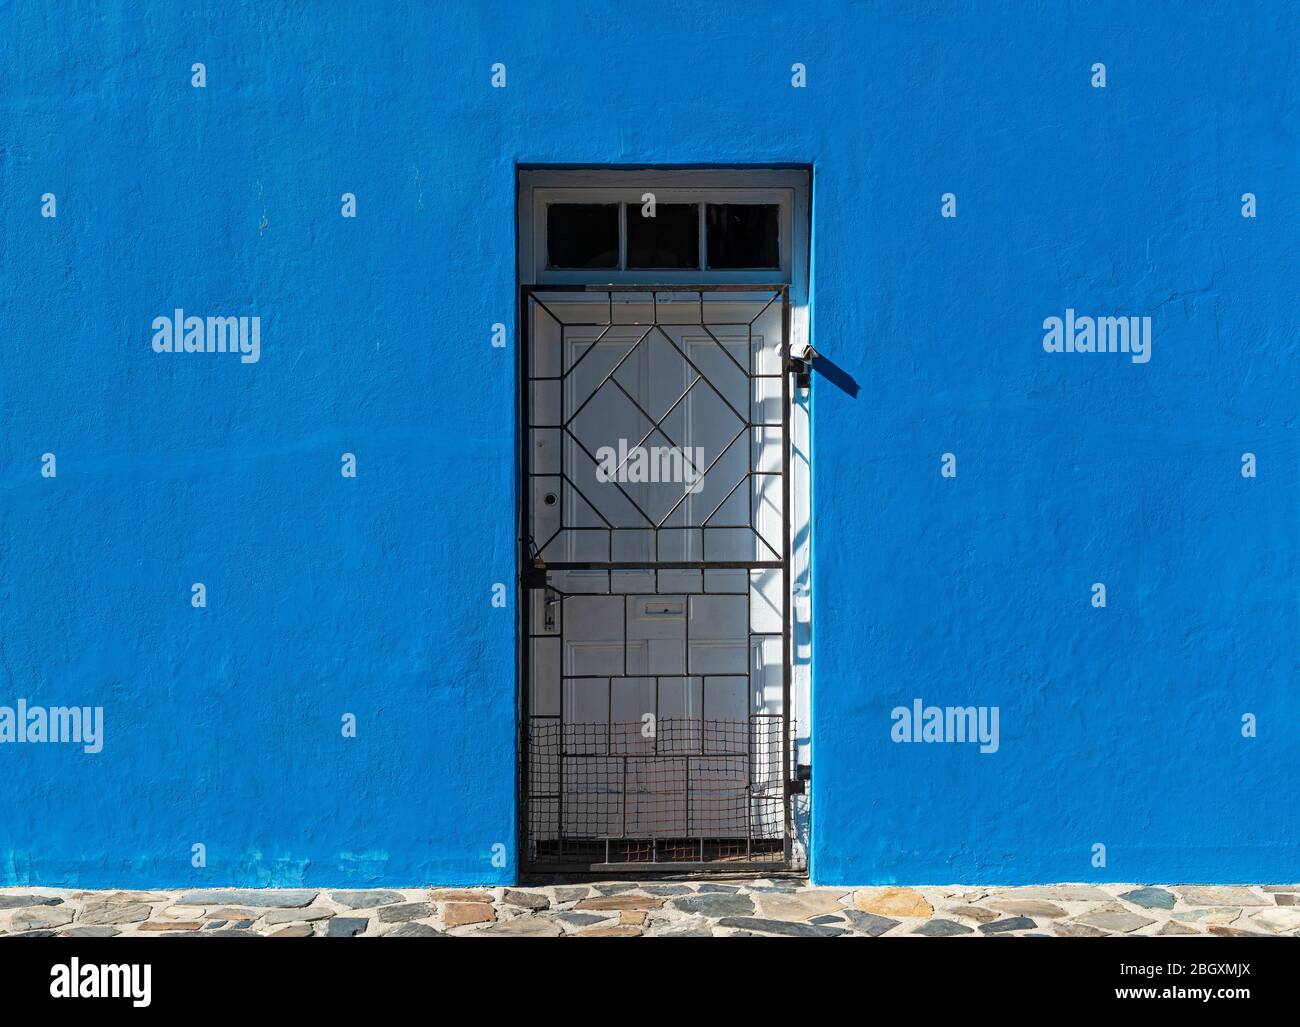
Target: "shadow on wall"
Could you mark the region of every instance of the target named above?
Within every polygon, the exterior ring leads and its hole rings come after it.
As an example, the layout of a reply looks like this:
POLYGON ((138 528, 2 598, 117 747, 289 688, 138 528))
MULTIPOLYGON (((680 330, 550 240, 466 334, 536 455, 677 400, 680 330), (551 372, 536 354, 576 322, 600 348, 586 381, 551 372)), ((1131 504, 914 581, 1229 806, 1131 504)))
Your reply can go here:
POLYGON ((845 370, 820 353, 811 361, 811 367, 814 372, 844 392, 851 398, 856 399, 859 392, 859 386, 855 379, 845 370))

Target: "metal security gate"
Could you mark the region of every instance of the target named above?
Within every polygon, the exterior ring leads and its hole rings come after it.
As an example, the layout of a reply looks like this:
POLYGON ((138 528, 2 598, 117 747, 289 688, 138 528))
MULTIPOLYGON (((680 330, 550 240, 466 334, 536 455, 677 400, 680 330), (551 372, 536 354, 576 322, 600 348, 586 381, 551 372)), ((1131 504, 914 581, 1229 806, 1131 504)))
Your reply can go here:
POLYGON ((521 841, 525 870, 693 869, 774 869, 789 865, 791 856, 791 725, 789 296, 786 285, 588 286, 552 285, 521 289, 520 495, 521 637, 521 841))

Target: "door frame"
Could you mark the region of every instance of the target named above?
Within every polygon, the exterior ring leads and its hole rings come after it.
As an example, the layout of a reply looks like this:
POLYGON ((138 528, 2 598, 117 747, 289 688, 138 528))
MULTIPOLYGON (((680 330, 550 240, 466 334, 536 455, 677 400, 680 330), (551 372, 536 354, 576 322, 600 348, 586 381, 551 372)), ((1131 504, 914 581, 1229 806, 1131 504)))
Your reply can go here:
MULTIPOLYGON (((812 165, 691 168, 656 166, 593 167, 516 165, 516 256, 517 424, 521 432, 528 422, 528 375, 526 286, 556 285, 713 285, 787 285, 786 349, 797 357, 810 345, 812 165), (746 271, 698 270, 682 272, 613 270, 573 271, 545 267, 545 207, 547 202, 628 202, 639 206, 646 191, 655 193, 656 202, 764 202, 781 204, 781 267, 775 270, 746 271)), ((786 384, 790 436, 786 443, 787 521, 786 627, 793 666, 786 671, 791 692, 785 711, 796 733, 793 745, 783 746, 790 763, 786 778, 806 778, 811 761, 811 475, 811 393, 786 384)), ((517 497, 516 662, 517 733, 516 842, 520 874, 528 872, 527 855, 527 695, 528 641, 526 634, 528 505, 522 489, 517 497)), ((810 839, 809 795, 798 789, 788 803, 791 820, 786 862, 791 870, 807 873, 810 839)), ((672 872, 674 864, 629 863, 619 867, 672 872)), ((620 228, 620 267, 625 253, 625 234, 620 228)), ((713 872, 727 872, 726 863, 710 865, 713 872)), ((525 453, 518 444, 514 458, 518 465, 525 453)), ((516 481, 522 481, 525 469, 517 467, 516 481)))

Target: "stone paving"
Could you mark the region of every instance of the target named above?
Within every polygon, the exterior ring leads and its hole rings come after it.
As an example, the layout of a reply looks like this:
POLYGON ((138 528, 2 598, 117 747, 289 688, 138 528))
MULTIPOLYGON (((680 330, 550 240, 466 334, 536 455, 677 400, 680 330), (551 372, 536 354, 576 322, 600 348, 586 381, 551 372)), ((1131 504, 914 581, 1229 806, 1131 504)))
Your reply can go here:
POLYGON ((220 890, 103 892, 44 888, 0 889, 0 935, 31 937, 380 937, 704 937, 708 936, 921 937, 1099 937, 1125 935, 1196 936, 1300 936, 1300 885, 1230 886, 1057 885, 1024 887, 813 887, 798 879, 718 879, 607 881, 488 888, 220 890))

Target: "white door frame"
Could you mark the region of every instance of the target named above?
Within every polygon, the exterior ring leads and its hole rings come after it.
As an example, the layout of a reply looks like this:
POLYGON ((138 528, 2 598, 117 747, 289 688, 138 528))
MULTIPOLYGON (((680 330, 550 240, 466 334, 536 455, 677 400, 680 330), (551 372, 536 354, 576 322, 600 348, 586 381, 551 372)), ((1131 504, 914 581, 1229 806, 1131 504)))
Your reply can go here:
MULTIPOLYGON (((790 288, 790 353, 801 354, 810 343, 811 169, 737 167, 733 169, 599 168, 520 168, 517 175, 517 284, 787 284, 790 288), (656 203, 771 203, 780 205, 780 267, 775 270, 625 270, 626 231, 620 226, 619 269, 555 270, 546 265, 546 208, 549 203, 629 203, 640 207, 645 193, 653 193, 656 203)), ((791 589, 792 649, 791 716, 797 729, 793 763, 811 766, 811 561, 810 396, 807 390, 793 390, 791 416, 791 589)), ((809 795, 792 795, 793 866, 806 869, 809 834, 809 795)))

